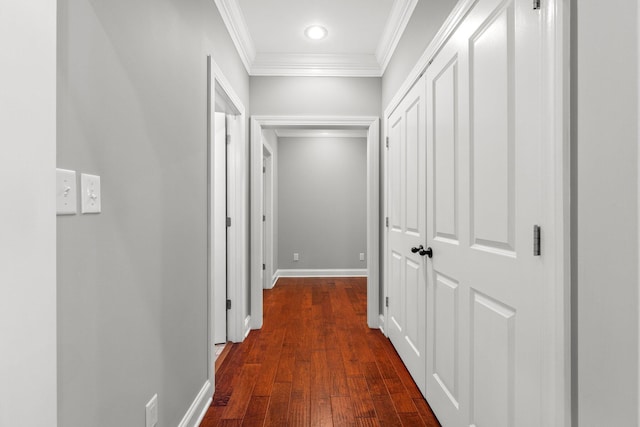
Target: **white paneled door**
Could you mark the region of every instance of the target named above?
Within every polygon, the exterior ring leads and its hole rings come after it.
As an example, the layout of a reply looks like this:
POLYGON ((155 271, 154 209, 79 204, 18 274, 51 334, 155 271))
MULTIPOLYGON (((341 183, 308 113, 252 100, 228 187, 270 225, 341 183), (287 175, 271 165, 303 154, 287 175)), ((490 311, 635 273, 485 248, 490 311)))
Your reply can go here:
POLYGON ((389 337, 423 394, 425 394, 425 381, 426 353, 425 349, 426 259, 419 251, 426 239, 425 174, 426 154, 425 135, 425 112, 424 101, 425 91, 423 80, 420 80, 407 95, 389 119, 389 210, 389 270, 388 309, 387 313, 389 337))
POLYGON ((539 11, 533 10, 530 0, 478 0, 452 37, 438 54, 425 74, 427 122, 426 154, 427 224, 426 242, 433 248, 433 258, 427 262, 427 314, 426 397, 443 426, 535 427, 541 425, 542 399, 544 393, 542 360, 545 343, 541 331, 546 308, 542 293, 545 266, 542 258, 533 255, 533 227, 541 222, 542 189, 541 162, 541 24, 539 11))

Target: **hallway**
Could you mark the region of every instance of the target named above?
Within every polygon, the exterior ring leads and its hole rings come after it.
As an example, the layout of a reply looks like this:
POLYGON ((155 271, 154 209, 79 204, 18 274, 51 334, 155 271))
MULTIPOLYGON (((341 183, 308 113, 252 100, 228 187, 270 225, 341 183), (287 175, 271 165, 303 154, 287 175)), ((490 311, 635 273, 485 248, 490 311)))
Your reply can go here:
POLYGON ((264 292, 264 327, 260 330, 253 330, 242 344, 233 344, 216 375, 216 389, 212 404, 202 422, 201 427, 232 426, 342 426, 346 425, 369 426, 440 426, 387 338, 378 330, 369 329, 366 324, 366 278, 318 278, 312 279, 282 278, 273 289, 264 292))

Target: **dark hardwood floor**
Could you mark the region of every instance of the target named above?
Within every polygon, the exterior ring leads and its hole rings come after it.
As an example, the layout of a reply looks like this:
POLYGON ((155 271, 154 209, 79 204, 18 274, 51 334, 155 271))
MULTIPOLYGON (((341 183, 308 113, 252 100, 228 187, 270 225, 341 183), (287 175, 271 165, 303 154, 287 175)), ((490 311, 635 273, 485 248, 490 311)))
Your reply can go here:
POLYGON ((240 426, 439 426, 438 422, 392 346, 379 330, 370 330, 366 324, 366 278, 331 278, 327 279, 280 279, 275 288, 264 292, 264 324, 261 330, 252 331, 244 343, 232 345, 216 373, 216 389, 211 406, 203 419, 201 427, 240 426))

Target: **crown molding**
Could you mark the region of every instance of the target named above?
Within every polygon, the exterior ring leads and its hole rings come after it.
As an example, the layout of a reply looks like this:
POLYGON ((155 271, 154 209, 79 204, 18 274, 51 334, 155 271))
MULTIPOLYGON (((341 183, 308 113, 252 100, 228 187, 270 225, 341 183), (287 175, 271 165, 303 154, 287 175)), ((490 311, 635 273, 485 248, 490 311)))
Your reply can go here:
POLYGON ((377 48, 375 54, 360 54, 356 55, 342 54, 293 54, 257 53, 249 30, 237 0, 214 0, 232 40, 248 74, 252 76, 337 76, 360 77, 382 77, 411 16, 419 0, 394 0, 393 6, 377 48))
POLYGON ((395 0, 394 4, 376 51, 375 55, 381 70, 381 74, 384 74, 387 66, 403 34, 417 4, 419 0, 395 0))
POLYGON ((364 77, 378 77, 382 76, 380 67, 374 55, 326 54, 267 54, 257 53, 250 72, 251 76, 341 76, 364 77))
POLYGON ((304 129, 275 128, 274 132, 278 138, 367 138, 367 131, 364 129, 304 129))
POLYGON ((238 4, 237 0, 214 0, 237 51, 248 73, 250 73, 252 64, 256 56, 255 46, 251 36, 243 14, 238 4))

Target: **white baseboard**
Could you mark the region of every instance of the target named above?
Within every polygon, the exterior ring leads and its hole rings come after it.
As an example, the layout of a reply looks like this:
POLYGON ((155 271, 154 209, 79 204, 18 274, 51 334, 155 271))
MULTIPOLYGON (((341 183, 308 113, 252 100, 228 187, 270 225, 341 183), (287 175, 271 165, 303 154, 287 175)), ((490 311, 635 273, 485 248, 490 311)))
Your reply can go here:
POLYGON ((284 277, 367 277, 367 269, 279 269, 276 273, 277 278, 284 277))
POLYGON ((384 320, 384 316, 385 315, 381 314, 379 316, 379 327, 383 335, 387 336, 385 331, 384 328, 385 325, 384 320))
POLYGON ((199 426, 207 411, 212 401, 213 389, 208 379, 203 386, 188 410, 179 424, 178 427, 195 427, 199 426))
POLYGON ((251 317, 250 315, 245 318, 244 327, 245 328, 243 340, 244 338, 245 340, 251 331, 251 317))

